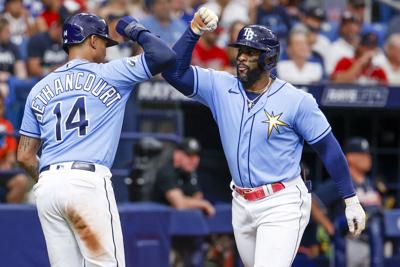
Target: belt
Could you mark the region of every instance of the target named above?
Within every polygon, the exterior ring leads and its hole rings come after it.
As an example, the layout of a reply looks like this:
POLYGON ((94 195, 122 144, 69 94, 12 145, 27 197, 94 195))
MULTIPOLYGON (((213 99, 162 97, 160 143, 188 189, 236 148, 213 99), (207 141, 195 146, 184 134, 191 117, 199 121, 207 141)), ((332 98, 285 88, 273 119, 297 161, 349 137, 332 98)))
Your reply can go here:
MULTIPOLYGON (((94 164, 90 163, 82 162, 74 161, 76 162, 73 162, 70 168, 71 169, 83 170, 93 172, 95 172, 96 169, 94 164)), ((58 164, 48 165, 40 169, 40 172, 46 171, 50 170, 53 165, 55 168, 55 170, 60 170, 64 169, 64 167, 63 163, 58 164)))

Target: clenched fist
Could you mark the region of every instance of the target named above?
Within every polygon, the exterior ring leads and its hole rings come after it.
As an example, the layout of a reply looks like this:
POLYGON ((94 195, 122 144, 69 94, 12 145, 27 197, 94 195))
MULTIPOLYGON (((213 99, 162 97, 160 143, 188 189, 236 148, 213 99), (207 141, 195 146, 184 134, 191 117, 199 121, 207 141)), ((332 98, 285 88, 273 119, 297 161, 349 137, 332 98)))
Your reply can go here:
POLYGON ((202 35, 205 31, 213 31, 217 28, 218 20, 218 16, 211 10, 205 7, 201 7, 194 15, 194 16, 191 22, 191 28, 194 33, 198 35, 202 35))

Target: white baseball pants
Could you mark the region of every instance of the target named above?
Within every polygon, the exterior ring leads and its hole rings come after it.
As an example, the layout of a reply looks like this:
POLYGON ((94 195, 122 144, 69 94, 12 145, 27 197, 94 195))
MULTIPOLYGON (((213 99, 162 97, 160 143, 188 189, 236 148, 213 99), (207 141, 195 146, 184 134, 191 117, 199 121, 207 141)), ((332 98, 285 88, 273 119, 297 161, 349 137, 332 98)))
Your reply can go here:
POLYGON ((95 172, 71 169, 72 162, 51 165, 50 170, 41 172, 38 183, 34 187, 34 193, 40 221, 44 233, 51 267, 92 267, 96 266, 109 267, 125 267, 123 240, 119 216, 111 182, 111 173, 108 168, 100 165, 95 165, 95 172))
POLYGON ((232 211, 232 222, 236 243, 241 259, 246 267, 290 267, 295 257, 304 231, 309 221, 311 209, 311 195, 300 176, 286 184, 286 188, 271 195, 263 199, 252 201, 246 200, 233 190, 232 211))

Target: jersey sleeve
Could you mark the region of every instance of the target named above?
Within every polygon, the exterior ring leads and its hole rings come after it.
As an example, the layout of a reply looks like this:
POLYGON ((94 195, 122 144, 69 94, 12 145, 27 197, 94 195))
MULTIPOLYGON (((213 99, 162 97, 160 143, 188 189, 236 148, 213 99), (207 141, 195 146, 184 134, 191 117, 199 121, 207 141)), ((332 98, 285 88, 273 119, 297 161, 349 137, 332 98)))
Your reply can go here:
POLYGON ((113 85, 122 88, 127 88, 132 89, 133 85, 148 80, 152 78, 151 72, 149 70, 144 57, 143 53, 136 56, 113 60, 107 63, 103 64, 102 69, 102 74, 105 79, 113 83, 113 85))
POLYGON ((331 131, 331 127, 325 116, 319 108, 317 103, 313 96, 307 93, 300 103, 296 114, 295 121, 295 128, 298 134, 300 134, 307 143, 312 144, 316 143, 324 137, 331 131))
POLYGON ((215 85, 214 80, 218 78, 215 71, 210 69, 206 69, 192 66, 193 70, 194 80, 194 84, 193 93, 187 97, 189 97, 211 108, 213 107, 213 97, 214 93, 213 93, 215 85))
POLYGON ((25 106, 24 113, 21 126, 19 132, 22 135, 29 136, 27 137, 39 138, 41 137, 40 130, 39 122, 37 121, 36 116, 33 111, 31 107, 31 100, 32 100, 30 96, 28 96, 25 106))

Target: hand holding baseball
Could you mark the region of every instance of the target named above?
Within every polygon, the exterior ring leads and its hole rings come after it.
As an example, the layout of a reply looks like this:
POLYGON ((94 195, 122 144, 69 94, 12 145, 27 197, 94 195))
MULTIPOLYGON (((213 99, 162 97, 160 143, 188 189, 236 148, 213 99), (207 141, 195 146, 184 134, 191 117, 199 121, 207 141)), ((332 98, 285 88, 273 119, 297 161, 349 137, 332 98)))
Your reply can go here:
POLYGON ((364 211, 360 204, 358 199, 357 196, 352 196, 354 197, 346 198, 345 201, 346 206, 345 213, 346 217, 349 228, 349 231, 354 235, 352 236, 357 236, 361 234, 361 233, 365 228, 366 220, 366 216, 364 211))
POLYGON ((191 22, 191 28, 194 33, 198 35, 202 35, 204 32, 209 31, 213 31, 217 28, 218 20, 218 16, 211 10, 205 7, 201 7, 194 15, 194 16, 191 22))

